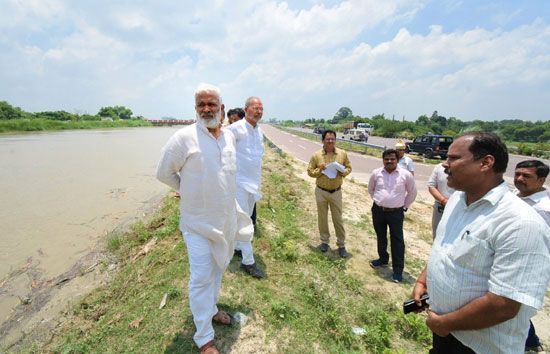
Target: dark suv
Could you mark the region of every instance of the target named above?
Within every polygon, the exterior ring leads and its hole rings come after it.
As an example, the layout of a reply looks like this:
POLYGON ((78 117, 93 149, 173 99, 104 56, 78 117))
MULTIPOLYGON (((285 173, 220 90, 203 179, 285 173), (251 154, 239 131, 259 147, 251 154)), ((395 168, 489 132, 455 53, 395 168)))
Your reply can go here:
POLYGON ((416 137, 412 142, 406 142, 406 153, 415 152, 419 154, 423 154, 427 158, 432 158, 435 156, 440 156, 441 159, 446 159, 449 146, 453 143, 453 136, 443 135, 437 135, 427 134, 416 137))
POLYGON ((325 130, 325 128, 321 126, 316 126, 313 131, 313 133, 318 134, 323 134, 325 130))

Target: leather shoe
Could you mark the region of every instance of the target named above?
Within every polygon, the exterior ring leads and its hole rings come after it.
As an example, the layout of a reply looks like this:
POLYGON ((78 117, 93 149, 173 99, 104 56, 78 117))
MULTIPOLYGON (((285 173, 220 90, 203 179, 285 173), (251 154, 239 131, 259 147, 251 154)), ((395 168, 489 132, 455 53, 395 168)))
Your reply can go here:
POLYGON ((319 248, 322 253, 323 251, 323 253, 328 251, 328 244, 324 243, 321 243, 320 247, 319 248))
POLYGON ((379 259, 375 260, 373 260, 369 262, 370 266, 373 268, 377 268, 379 267, 388 265, 388 262, 384 262, 379 259))
POLYGON ((402 273, 393 273, 392 277, 392 281, 396 283, 402 283, 403 280, 402 273))
POLYGON ((255 278, 260 279, 265 278, 265 274, 257 267, 256 263, 254 263, 250 265, 246 265, 241 263, 241 268, 248 274, 255 278))
POLYGON ((348 254, 345 248, 346 247, 340 247, 338 250, 340 257, 345 258, 349 255, 348 254))

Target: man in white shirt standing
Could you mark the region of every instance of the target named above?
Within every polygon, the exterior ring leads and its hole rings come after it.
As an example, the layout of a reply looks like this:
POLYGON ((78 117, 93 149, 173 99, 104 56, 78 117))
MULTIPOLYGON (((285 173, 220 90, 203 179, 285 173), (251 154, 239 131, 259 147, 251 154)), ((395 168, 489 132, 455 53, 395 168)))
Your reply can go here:
POLYGON ((433 348, 429 353, 523 353, 529 327, 529 320, 542 306, 550 275, 547 270, 550 266, 550 237, 547 226, 539 215, 531 208, 525 208, 524 203, 509 190, 503 177, 508 161, 506 145, 493 133, 479 132, 467 134, 456 139, 450 147, 447 159, 443 164, 448 177, 448 184, 456 190, 449 199, 438 227, 428 263, 416 282, 412 295, 418 305, 423 294, 429 293, 430 299, 426 323, 433 333, 433 348))
POLYGON ((427 183, 429 192, 435 199, 433 207, 432 222, 432 229, 433 237, 435 240, 436 230, 440 221, 446 204, 449 198, 454 191, 455 190, 447 185, 447 175, 444 171, 444 168, 441 163, 435 166, 427 183))
POLYGON ((405 156, 405 152, 406 146, 402 140, 399 140, 395 147, 399 155, 398 158, 398 163, 400 167, 408 171, 414 176, 414 169, 415 171, 413 160, 407 156, 405 156))
MULTIPOLYGON (((514 176, 514 184, 518 191, 517 196, 534 208, 534 209, 545 221, 550 228, 550 199, 545 188, 543 186, 549 173, 549 167, 545 164, 538 160, 525 160, 516 165, 514 176)), ((532 322, 530 322, 530 326, 525 348, 526 351, 542 352, 543 349, 532 322)))
MULTIPOLYGON (((236 140, 237 162, 237 200, 241 208, 250 216, 252 216, 255 204, 262 196, 260 193, 262 160, 264 149, 262 131, 258 124, 263 115, 263 105, 261 101, 258 97, 249 97, 245 103, 245 119, 236 122, 227 127, 234 135, 236 140)), ((242 256, 241 268, 248 274, 256 278, 260 279, 265 277, 264 273, 258 268, 254 259, 253 252, 252 241, 247 242, 237 242, 235 245, 235 253, 242 256)))
POLYGON ((202 354, 219 354, 214 343, 214 332, 212 321, 227 325, 231 324, 231 317, 228 313, 217 308, 217 302, 223 274, 233 255, 235 239, 244 241, 252 239, 253 227, 249 217, 239 209, 236 199, 236 156, 235 139, 232 133, 220 129, 220 123, 223 106, 219 89, 212 85, 200 84, 195 92, 195 106, 197 123, 184 127, 174 134, 163 148, 157 171, 157 179, 180 192, 181 201, 180 228, 187 247, 190 270, 189 288, 189 301, 196 329, 194 340, 202 354))

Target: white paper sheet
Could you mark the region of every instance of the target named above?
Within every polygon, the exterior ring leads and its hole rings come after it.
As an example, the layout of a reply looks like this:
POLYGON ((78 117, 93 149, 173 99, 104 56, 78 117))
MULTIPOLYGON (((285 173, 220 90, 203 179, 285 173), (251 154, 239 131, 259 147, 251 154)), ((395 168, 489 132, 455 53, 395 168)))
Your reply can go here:
POLYGON ((325 166, 327 167, 321 172, 331 179, 333 179, 337 176, 337 172, 341 172, 341 173, 345 172, 345 167, 339 163, 337 162, 333 162, 325 166))

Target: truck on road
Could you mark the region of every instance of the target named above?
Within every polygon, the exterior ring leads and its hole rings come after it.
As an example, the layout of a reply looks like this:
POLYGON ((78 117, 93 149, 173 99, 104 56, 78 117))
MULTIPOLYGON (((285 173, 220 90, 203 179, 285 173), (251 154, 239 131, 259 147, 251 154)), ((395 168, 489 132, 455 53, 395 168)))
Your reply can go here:
POLYGON ((373 128, 371 124, 369 123, 360 122, 352 121, 348 121, 343 123, 344 133, 348 130, 352 129, 356 129, 361 130, 367 132, 369 136, 372 132, 373 128))

